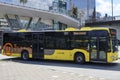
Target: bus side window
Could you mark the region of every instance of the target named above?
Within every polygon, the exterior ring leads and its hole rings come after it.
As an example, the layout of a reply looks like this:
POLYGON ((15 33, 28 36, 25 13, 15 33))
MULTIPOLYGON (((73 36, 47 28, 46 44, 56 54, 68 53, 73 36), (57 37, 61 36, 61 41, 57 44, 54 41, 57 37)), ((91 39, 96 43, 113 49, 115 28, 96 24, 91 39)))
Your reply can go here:
POLYGON ((62 33, 56 33, 56 39, 55 43, 56 41, 55 45, 56 43, 56 48, 59 49, 67 49, 67 37, 62 33))

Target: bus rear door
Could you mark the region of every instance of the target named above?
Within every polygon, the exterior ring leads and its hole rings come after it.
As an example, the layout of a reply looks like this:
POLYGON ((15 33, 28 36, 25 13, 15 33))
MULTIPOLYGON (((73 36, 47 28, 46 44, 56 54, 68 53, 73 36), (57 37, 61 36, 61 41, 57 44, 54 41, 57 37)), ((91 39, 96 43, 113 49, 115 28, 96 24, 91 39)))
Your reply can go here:
POLYGON ((4 32, 0 31, 0 54, 2 52, 2 48, 3 40, 3 33, 4 32))
POLYGON ((32 36, 32 57, 36 59, 44 59, 44 34, 42 33, 33 33, 32 36))

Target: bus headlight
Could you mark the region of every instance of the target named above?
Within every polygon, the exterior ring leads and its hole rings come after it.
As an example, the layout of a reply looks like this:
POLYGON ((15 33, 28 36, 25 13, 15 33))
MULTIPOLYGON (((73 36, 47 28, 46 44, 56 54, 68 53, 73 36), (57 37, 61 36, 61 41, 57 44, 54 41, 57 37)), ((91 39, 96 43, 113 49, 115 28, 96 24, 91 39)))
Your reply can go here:
POLYGON ((114 60, 114 56, 111 56, 111 59, 114 60))

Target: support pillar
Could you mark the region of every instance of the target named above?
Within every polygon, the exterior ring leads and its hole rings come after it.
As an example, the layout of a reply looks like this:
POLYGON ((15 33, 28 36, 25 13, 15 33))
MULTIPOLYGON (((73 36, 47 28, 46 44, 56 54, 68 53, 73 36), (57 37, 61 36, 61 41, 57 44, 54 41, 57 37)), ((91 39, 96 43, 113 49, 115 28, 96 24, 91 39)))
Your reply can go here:
POLYGON ((15 17, 14 18, 10 18, 8 14, 6 14, 5 17, 8 23, 8 25, 11 29, 12 30, 17 30, 22 28, 22 25, 18 16, 19 15, 11 15, 15 17))
POLYGON ((31 16, 30 19, 26 28, 27 30, 29 28, 32 22, 33 18, 31 16))
POLYGON ((12 28, 11 29, 11 31, 13 27, 11 25, 9 18, 7 14, 5 14, 5 17, 8 23, 8 27, 12 28))
POLYGON ((21 30, 23 27, 23 26, 18 16, 19 15, 15 15, 15 19, 17 20, 18 26, 21 30))

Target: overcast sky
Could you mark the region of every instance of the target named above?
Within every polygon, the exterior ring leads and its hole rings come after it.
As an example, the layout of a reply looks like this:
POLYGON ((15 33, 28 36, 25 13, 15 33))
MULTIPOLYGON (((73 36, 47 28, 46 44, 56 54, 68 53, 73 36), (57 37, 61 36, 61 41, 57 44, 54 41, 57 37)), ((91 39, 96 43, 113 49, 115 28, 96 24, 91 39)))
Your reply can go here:
MULTIPOLYGON (((96 0, 96 11, 101 13, 103 17, 105 14, 106 13, 111 16, 112 14, 111 1, 112 0, 96 0)), ((120 17, 120 0, 113 0, 113 9, 114 13, 113 14, 114 16, 118 16, 119 15, 120 17)))

